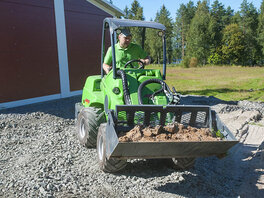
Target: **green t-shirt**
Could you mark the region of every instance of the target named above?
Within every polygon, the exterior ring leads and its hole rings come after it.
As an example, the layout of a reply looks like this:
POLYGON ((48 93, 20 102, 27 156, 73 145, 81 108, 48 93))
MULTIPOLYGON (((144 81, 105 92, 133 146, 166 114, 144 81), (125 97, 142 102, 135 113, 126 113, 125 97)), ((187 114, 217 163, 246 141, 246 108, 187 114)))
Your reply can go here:
MULTIPOLYGON (((116 67, 119 68, 123 68, 126 63, 131 60, 136 59, 143 59, 147 57, 147 53, 138 45, 134 43, 130 43, 130 45, 126 48, 124 49, 120 47, 119 43, 116 43, 115 45, 116 63, 116 67)), ((104 58, 104 63, 109 64, 107 65, 112 65, 112 49, 113 48, 109 47, 107 52, 104 58)), ((132 63, 134 67, 135 66, 139 64, 138 63, 132 63)))

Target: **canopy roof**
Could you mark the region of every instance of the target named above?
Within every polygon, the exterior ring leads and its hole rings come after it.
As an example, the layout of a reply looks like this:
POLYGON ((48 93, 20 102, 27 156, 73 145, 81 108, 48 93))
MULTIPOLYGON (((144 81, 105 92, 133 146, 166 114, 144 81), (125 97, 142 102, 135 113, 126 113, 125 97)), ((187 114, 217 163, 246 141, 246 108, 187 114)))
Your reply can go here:
POLYGON ((125 19, 109 18, 105 18, 104 23, 107 22, 109 25, 110 29, 115 30, 122 27, 144 27, 158 29, 165 31, 166 29, 166 27, 162 24, 156 22, 150 21, 145 21, 135 20, 125 19))

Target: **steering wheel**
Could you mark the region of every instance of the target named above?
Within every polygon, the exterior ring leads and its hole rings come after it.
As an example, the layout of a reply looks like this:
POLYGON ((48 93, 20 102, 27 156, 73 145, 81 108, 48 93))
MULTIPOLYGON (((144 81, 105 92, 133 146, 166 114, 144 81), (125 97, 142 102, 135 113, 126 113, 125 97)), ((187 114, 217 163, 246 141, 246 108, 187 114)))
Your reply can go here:
POLYGON ((153 92, 153 93, 147 96, 146 94, 146 96, 154 102, 154 97, 158 94, 163 92, 164 94, 167 98, 169 102, 168 104, 179 104, 180 100, 180 95, 177 93, 176 92, 174 87, 174 93, 171 91, 169 87, 163 80, 159 79, 149 79, 143 82, 142 82, 138 88, 138 101, 140 105, 143 105, 143 97, 145 97, 142 92, 144 87, 146 87, 146 85, 153 83, 159 84, 161 85, 161 89, 158 90, 153 92))
POLYGON ((142 61, 137 59, 134 59, 129 61, 125 64, 124 68, 125 68, 129 65, 132 67, 130 68, 134 68, 132 64, 130 63, 136 62, 141 63, 141 67, 140 65, 139 69, 144 69, 145 65, 142 61))

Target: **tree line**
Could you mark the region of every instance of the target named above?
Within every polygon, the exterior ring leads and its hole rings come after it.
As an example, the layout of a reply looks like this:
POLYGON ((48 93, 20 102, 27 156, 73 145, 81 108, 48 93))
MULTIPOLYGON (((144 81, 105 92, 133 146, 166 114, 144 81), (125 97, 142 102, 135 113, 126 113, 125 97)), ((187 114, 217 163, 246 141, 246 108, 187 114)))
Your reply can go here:
MULTIPOLYGON (((243 0, 240 6, 240 10, 236 12, 229 6, 227 8, 220 2, 216 0, 210 6, 207 0, 200 1, 195 5, 193 1, 180 5, 180 7, 176 12, 176 18, 173 20, 170 13, 163 4, 157 12, 154 21, 166 25, 167 53, 167 57, 168 63, 172 63, 180 59, 182 64, 187 67, 210 64, 219 65, 233 65, 264 66, 264 0, 262 0, 260 9, 257 9, 252 3, 248 3, 247 0, 243 0)), ((162 44, 160 40, 155 39, 156 34, 154 30, 148 30, 145 32, 139 28, 132 28, 131 31, 133 35, 133 41, 139 44, 144 44, 144 46, 152 58, 154 63, 160 63, 162 60, 162 44), (148 38, 145 43, 142 40, 142 35, 148 38)), ((130 8, 126 7, 124 11, 126 19, 145 20, 143 10, 138 1, 134 0, 130 8)))

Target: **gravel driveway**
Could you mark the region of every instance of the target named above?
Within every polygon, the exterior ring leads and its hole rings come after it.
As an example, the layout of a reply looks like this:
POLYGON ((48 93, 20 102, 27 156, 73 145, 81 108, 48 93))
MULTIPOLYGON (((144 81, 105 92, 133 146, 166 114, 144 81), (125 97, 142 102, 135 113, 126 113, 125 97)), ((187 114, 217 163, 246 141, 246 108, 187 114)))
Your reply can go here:
POLYGON ((241 142, 230 150, 228 156, 222 159, 214 157, 200 158, 196 161, 195 167, 187 171, 177 171, 164 164, 162 160, 131 160, 125 169, 117 174, 110 174, 98 171, 96 149, 87 149, 79 145, 75 135, 74 104, 80 101, 81 97, 75 97, 0 111, 0 197, 166 197, 264 197, 264 122, 263 118, 264 104, 245 101, 227 103, 212 97, 185 96, 182 100, 182 104, 207 104, 220 113, 221 118, 241 142))

